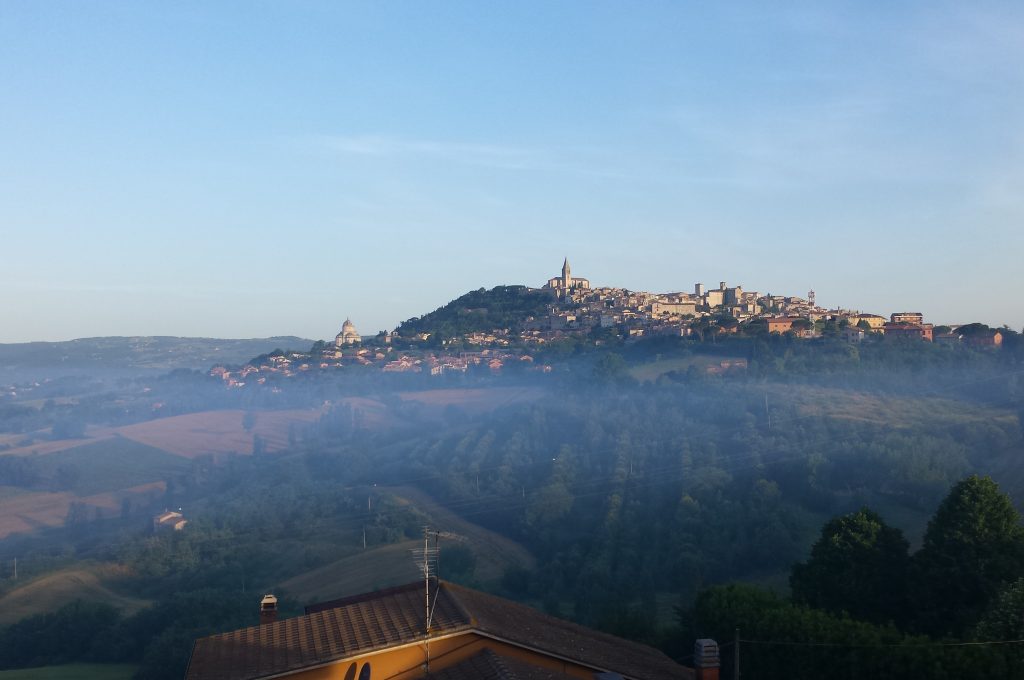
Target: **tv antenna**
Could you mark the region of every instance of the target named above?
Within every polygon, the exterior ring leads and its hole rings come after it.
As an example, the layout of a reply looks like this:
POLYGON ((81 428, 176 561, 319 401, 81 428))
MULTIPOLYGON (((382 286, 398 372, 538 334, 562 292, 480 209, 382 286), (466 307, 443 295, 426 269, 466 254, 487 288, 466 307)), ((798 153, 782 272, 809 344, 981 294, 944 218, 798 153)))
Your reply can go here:
POLYGON ((423 547, 411 550, 414 559, 424 578, 425 610, 425 632, 428 636, 430 629, 439 591, 439 586, 435 587, 432 600, 431 593, 431 579, 438 582, 438 571, 440 552, 439 539, 443 538, 463 542, 467 540, 464 536, 455 533, 433 529, 426 524, 423 528, 423 547))
POLYGON ((438 582, 438 569, 440 552, 439 539, 444 538, 460 541, 466 541, 466 537, 450 532, 436 530, 425 524, 423 528, 423 547, 411 550, 411 552, 424 577, 425 597, 425 636, 424 640, 425 662, 428 673, 430 661, 429 636, 434 611, 440 589, 439 582, 435 588, 432 603, 431 596, 431 578, 438 582), (433 537, 433 545, 430 544, 433 537))

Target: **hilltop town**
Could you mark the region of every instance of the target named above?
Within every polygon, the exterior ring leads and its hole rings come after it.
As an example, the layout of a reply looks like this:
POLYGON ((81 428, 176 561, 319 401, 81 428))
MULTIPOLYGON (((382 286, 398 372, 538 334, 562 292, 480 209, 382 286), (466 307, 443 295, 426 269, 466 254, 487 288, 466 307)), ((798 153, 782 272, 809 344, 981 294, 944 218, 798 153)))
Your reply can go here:
POLYGON ((398 328, 371 336, 360 335, 353 322, 347 318, 333 342, 318 342, 308 351, 278 350, 234 369, 220 364, 210 371, 231 386, 243 386, 248 379, 264 383, 268 375, 292 376, 303 372, 356 366, 375 367, 383 372, 445 374, 481 367, 496 373, 511 365, 529 370, 550 371, 552 366, 535 360, 539 352, 565 342, 585 342, 599 346, 661 336, 702 340, 733 335, 783 335, 803 339, 830 337, 852 343, 874 340, 921 341, 989 348, 1002 346, 1003 333, 982 325, 934 326, 918 312, 896 312, 886 316, 854 310, 818 306, 813 289, 805 297, 759 293, 721 282, 714 288, 697 282, 691 292, 654 293, 613 287, 593 287, 588 279, 574 276, 567 257, 559 274, 540 287, 510 286, 472 292, 425 316, 404 321, 398 328))

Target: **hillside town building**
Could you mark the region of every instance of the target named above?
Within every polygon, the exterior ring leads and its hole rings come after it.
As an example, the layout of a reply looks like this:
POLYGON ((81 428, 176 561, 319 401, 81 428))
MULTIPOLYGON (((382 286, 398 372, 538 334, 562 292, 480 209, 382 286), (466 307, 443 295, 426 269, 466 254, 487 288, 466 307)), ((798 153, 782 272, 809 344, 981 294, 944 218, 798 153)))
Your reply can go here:
POLYGON ((560 295, 564 295, 575 290, 587 290, 591 288, 589 280, 582 278, 575 278, 571 276, 571 270, 567 258, 564 259, 561 276, 550 279, 544 286, 545 289, 553 290, 560 295))
POLYGON ((851 317, 850 318, 851 325, 858 326, 865 325, 872 331, 881 330, 885 325, 887 323, 885 317, 875 314, 858 314, 851 317))
POLYGON ((572 338, 600 344, 613 336, 631 342, 655 336, 712 338, 724 334, 785 334, 807 339, 830 335, 853 343, 874 339, 930 341, 980 348, 1000 348, 1004 336, 993 329, 982 333, 943 326, 938 333, 920 312, 896 312, 889 317, 843 308, 818 307, 813 289, 803 297, 759 293, 721 282, 714 289, 697 282, 691 291, 654 293, 610 287, 592 287, 588 279, 573 276, 567 257, 560 276, 548 280, 541 288, 521 288, 542 298, 541 310, 492 328, 474 328, 454 337, 437 338, 429 329, 403 334, 400 328, 363 339, 349 318, 333 341, 310 353, 278 352, 241 367, 216 366, 209 372, 234 389, 244 387, 247 380, 263 385, 268 378, 291 377, 312 369, 331 370, 354 366, 375 367, 387 373, 424 373, 437 376, 485 369, 496 374, 506 369, 551 372, 551 367, 532 360, 531 351, 572 338))

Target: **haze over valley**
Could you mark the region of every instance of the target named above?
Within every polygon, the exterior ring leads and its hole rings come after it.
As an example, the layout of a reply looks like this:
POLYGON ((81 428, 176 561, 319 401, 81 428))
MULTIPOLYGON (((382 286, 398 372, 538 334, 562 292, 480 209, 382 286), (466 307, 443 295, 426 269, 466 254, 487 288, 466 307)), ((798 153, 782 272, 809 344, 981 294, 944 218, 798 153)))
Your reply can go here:
POLYGON ((120 3, 0 3, 0 579, 0 680, 151 680, 571 678, 732 680, 1024 678, 1024 274, 1019 262, 1024 246, 1024 7, 1014 2, 921 5, 606 3, 120 3))

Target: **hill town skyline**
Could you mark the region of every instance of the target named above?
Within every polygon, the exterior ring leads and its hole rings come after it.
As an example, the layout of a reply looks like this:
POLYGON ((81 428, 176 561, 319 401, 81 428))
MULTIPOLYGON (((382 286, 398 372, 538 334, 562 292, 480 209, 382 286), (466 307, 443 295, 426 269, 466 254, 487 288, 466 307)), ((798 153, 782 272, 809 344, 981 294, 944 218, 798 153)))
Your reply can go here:
MULTIPOLYGON (((679 287, 672 290, 658 291, 645 290, 631 286, 611 286, 599 280, 592 284, 590 279, 571 275, 570 257, 565 256, 561 272, 542 283, 535 285, 521 283, 500 285, 520 286, 532 290, 547 290, 563 298, 567 291, 571 297, 580 297, 580 292, 593 290, 616 291, 642 296, 646 303, 659 300, 664 305, 696 302, 695 309, 710 313, 713 308, 726 302, 740 308, 732 310, 733 315, 741 319, 765 312, 757 304, 758 298, 774 298, 779 312, 791 311, 797 315, 805 314, 808 302, 821 313, 828 312, 842 319, 862 314, 887 318, 894 314, 901 314, 907 309, 928 309, 927 305, 910 303, 901 306, 895 301, 906 300, 905 296, 895 297, 892 304, 870 308, 857 304, 854 298, 849 305, 828 304, 822 308, 815 305, 815 298, 822 299, 812 287, 805 292, 783 291, 779 294, 744 290, 743 284, 732 286, 723 280, 711 285, 698 282, 687 288, 679 287)), ((330 332, 302 334, 287 328, 277 328, 272 332, 259 336, 199 334, 193 335, 175 332, 118 334, 88 336, 84 335, 64 338, 0 339, 0 344, 20 344, 38 342, 63 342, 87 339, 110 338, 140 338, 163 337, 209 339, 261 339, 287 336, 329 339, 335 335, 330 332)), ((408 319, 417 318, 450 301, 437 302, 383 327, 374 321, 389 316, 377 305, 368 314, 362 306, 360 297, 350 301, 336 303, 339 308, 354 310, 341 313, 346 321, 355 324, 366 334, 395 330, 408 319)), ((937 325, 950 326, 979 322, 995 327, 1013 327, 1012 319, 979 318, 971 308, 959 313, 950 311, 935 315, 916 311, 937 325)), ((338 322, 333 321, 335 308, 316 321, 302 320, 301 327, 329 328, 338 322)), ((469 291, 490 286, 468 287, 450 300, 469 291)), ((17 333, 17 326, 4 328, 8 334, 17 333)))

